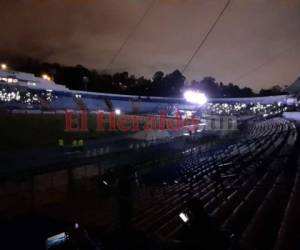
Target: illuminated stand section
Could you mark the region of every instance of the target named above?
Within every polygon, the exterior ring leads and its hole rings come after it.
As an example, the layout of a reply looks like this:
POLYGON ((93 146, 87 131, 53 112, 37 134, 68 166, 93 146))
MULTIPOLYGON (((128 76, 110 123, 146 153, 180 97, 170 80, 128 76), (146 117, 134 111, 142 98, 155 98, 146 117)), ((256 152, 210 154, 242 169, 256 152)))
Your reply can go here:
POLYGON ((34 75, 29 73, 19 72, 14 71, 2 70, 5 68, 6 70, 7 66, 4 64, 1 65, 0 76, 0 82, 3 83, 8 83, 14 86, 27 87, 31 88, 32 89, 38 89, 62 91, 69 91, 69 89, 62 85, 58 84, 57 84, 53 81, 52 80, 50 76, 46 74, 43 74, 42 77, 37 77, 34 75), (2 66, 5 65, 5 67, 2 66))
POLYGON ((56 84, 48 74, 42 74, 42 77, 37 77, 32 74, 7 70, 7 66, 0 68, 0 109, 8 110, 32 112, 34 110, 35 112, 42 111, 63 112, 67 110, 80 110, 95 111, 114 112, 118 115, 123 114, 155 114, 164 113, 167 115, 174 115, 179 110, 194 110, 198 108, 197 104, 190 103, 182 98, 176 98, 156 97, 144 96, 124 95, 71 90, 63 85, 56 84))
POLYGON ((42 74, 42 77, 37 77, 32 74, 14 71, 10 71, 6 64, 0 64, 0 109, 7 111, 20 112, 53 112, 57 113, 69 110, 85 110, 91 112, 103 111, 104 112, 114 112, 118 115, 129 114, 157 115, 164 112, 167 116, 175 116, 179 112, 183 118, 188 118, 194 115, 198 116, 203 114, 216 115, 235 115, 278 114, 285 111, 287 105, 295 103, 295 99, 289 95, 262 97, 240 98, 207 98, 204 93, 188 90, 184 93, 182 98, 125 95, 71 90, 64 85, 56 84, 48 74, 42 74))

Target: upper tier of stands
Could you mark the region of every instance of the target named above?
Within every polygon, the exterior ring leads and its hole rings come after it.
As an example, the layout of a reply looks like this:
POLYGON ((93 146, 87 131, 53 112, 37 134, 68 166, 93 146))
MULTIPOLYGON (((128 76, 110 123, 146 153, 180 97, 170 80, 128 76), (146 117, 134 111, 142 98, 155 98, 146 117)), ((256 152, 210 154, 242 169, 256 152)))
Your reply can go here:
POLYGON ((208 114, 227 115, 234 115, 241 114, 246 115, 257 114, 268 114, 271 112, 275 114, 282 112, 285 110, 290 98, 287 96, 277 96, 265 97, 247 98, 209 99, 209 103, 201 107, 187 102, 181 98, 173 98, 153 97, 120 95, 74 91, 62 91, 46 89, 33 89, 23 86, 15 85, 4 83, 0 83, 0 109, 5 110, 34 110, 58 112, 58 111, 73 110, 101 111, 108 112, 118 109, 123 113, 139 113, 156 114, 163 112, 170 115, 174 115, 178 111, 185 112, 189 111, 194 112, 200 111, 208 114))

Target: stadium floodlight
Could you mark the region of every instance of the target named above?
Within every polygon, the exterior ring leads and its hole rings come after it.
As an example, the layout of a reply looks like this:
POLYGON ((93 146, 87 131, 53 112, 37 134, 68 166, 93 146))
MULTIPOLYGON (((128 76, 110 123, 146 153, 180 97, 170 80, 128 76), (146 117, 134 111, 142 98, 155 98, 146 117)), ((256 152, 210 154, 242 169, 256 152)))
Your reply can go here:
POLYGON ((204 93, 194 91, 190 90, 188 90, 184 93, 184 97, 188 102, 197 104, 202 105, 206 103, 207 101, 207 99, 204 93))
POLYGON ((42 77, 45 81, 46 80, 50 81, 51 79, 51 77, 49 75, 45 74, 43 74, 42 77))
POLYGON ((119 109, 115 109, 115 113, 116 115, 120 115, 121 114, 121 110, 119 109))
POLYGON ((3 64, 5 63, 1 64, 1 68, 2 70, 6 70, 7 68, 7 64, 3 64))

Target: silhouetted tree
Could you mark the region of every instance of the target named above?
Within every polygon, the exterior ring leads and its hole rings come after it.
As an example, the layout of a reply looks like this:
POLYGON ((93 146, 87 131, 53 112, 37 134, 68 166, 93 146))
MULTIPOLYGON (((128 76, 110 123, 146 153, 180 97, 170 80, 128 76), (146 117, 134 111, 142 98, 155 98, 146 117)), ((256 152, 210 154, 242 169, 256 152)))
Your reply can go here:
POLYGON ((261 89, 259 93, 260 96, 264 96, 277 95, 281 95, 286 94, 286 93, 281 86, 277 85, 274 86, 268 89, 261 89))
MULTIPOLYGON (((32 73, 39 76, 43 73, 47 73, 51 75, 57 83, 66 85, 68 88, 76 90, 84 90, 86 86, 88 91, 110 93, 126 94, 152 96, 180 97, 184 88, 191 88, 203 92, 210 97, 223 97, 227 98, 240 97, 248 97, 257 96, 250 87, 241 88, 237 85, 230 83, 226 85, 222 82, 217 82, 215 78, 208 76, 199 81, 193 79, 188 87, 185 84, 186 77, 177 69, 171 73, 165 74, 161 71, 157 71, 150 80, 143 77, 137 78, 127 72, 117 72, 113 74, 101 73, 95 70, 91 70, 81 65, 73 67, 65 66, 55 63, 43 63, 31 58, 15 58, 8 62, 17 70, 32 73)), ((285 94, 285 89, 277 85, 267 89, 260 89, 258 96, 278 95, 285 94)))

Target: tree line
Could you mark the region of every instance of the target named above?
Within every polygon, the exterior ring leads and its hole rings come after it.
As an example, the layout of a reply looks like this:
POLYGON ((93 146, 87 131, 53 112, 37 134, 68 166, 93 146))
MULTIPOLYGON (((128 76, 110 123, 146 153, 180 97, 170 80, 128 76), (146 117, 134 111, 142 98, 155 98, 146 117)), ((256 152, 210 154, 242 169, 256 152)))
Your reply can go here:
POLYGON ((95 92, 137 95, 152 96, 177 97, 181 97, 185 89, 190 88, 203 92, 208 96, 212 98, 225 98, 244 97, 265 96, 286 94, 285 89, 278 85, 276 85, 268 89, 262 89, 256 94, 251 88, 247 87, 242 88, 235 84, 231 83, 225 84, 222 82, 218 82, 213 77, 209 76, 199 80, 194 80, 186 84, 186 78, 179 70, 175 70, 167 74, 161 71, 156 72, 151 79, 143 77, 137 77, 126 72, 119 72, 112 74, 99 72, 95 70, 91 70, 81 65, 73 66, 64 66, 57 63, 46 63, 31 59, 20 59, 9 62, 14 66, 14 70, 32 73, 36 75, 49 74, 56 83, 62 84, 71 89, 76 90, 85 90, 95 92))

